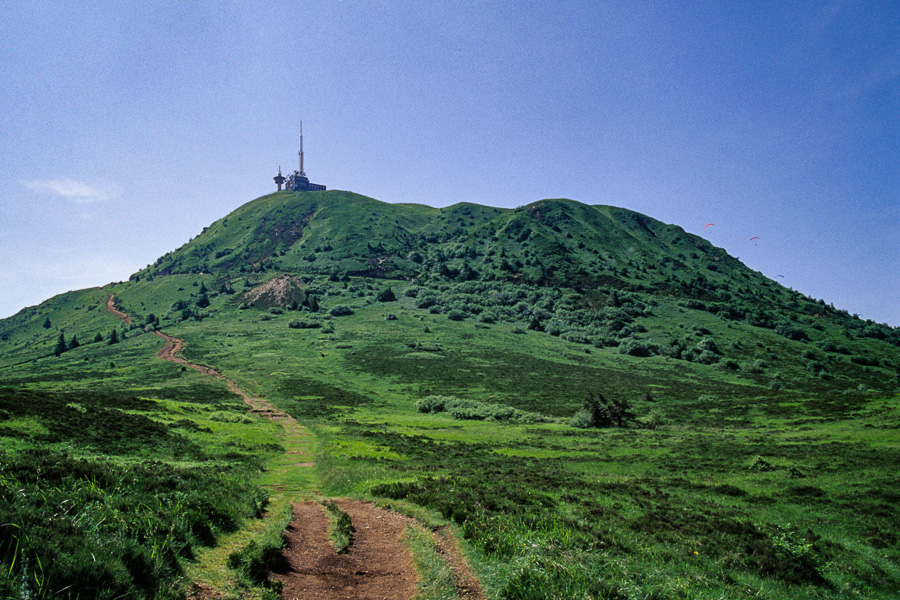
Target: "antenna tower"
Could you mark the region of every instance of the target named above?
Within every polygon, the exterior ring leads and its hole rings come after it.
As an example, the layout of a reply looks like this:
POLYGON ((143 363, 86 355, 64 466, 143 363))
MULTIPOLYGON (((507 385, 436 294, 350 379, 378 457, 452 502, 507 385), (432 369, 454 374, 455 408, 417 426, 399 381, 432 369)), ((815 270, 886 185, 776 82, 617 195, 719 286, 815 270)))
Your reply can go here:
POLYGON ((300 122, 300 138, 299 161, 299 173, 301 176, 305 176, 303 160, 303 144, 302 123, 302 119, 300 122))

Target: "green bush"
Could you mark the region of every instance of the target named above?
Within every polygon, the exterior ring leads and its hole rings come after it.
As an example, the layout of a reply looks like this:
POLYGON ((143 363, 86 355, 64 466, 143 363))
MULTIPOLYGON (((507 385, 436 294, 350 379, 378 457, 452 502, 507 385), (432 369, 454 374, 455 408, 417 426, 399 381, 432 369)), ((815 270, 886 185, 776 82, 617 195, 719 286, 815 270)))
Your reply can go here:
POLYGON ((296 320, 292 320, 288 323, 288 327, 294 329, 302 329, 321 328, 322 326, 321 322, 315 321, 310 321, 300 320, 294 319, 296 320))
POLYGON ((623 354, 640 357, 645 357, 653 355, 654 353, 653 347, 642 341, 631 338, 626 338, 618 347, 618 353, 623 354))
POLYGON ((826 366, 821 362, 817 360, 813 360, 808 362, 806 366, 806 370, 815 376, 820 377, 826 377, 828 373, 826 366))
POLYGON ((447 403, 457 400, 453 396, 432 395, 423 399, 417 400, 416 405, 417 411, 423 413, 435 413, 444 411, 447 403))
POLYGON ((775 333, 776 333, 794 341, 808 341, 809 339, 808 335, 805 330, 794 326, 788 323, 780 323, 775 329, 775 333))
POLYGON ((524 411, 502 404, 486 403, 457 398, 452 396, 433 395, 416 401, 416 407, 419 412, 426 413, 446 412, 456 419, 461 420, 485 420, 510 421, 520 423, 532 423, 546 421, 547 419, 541 415, 524 411))
POLYGON ((376 300, 380 302, 391 302, 396 301, 396 296, 390 287, 388 287, 382 291, 376 296, 376 300))
POLYGON ((329 314, 333 316, 343 316, 352 315, 354 311, 348 306, 343 304, 338 304, 331 308, 329 314))
POLYGON ((718 363, 720 359, 719 355, 710 350, 704 350, 694 358, 694 362, 696 362, 700 364, 709 365, 718 363))

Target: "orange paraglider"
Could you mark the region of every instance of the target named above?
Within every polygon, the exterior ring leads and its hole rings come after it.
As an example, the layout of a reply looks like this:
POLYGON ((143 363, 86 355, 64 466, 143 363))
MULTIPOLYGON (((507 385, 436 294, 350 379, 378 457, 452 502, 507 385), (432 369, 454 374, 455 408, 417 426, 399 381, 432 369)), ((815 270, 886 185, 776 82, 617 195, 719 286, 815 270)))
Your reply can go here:
POLYGON ((715 225, 712 223, 710 223, 706 225, 705 224, 704 229, 705 229, 709 227, 710 226, 715 225))
POLYGON ((752 240, 760 239, 759 236, 753 236, 755 237, 751 237, 749 241, 754 241, 752 240))

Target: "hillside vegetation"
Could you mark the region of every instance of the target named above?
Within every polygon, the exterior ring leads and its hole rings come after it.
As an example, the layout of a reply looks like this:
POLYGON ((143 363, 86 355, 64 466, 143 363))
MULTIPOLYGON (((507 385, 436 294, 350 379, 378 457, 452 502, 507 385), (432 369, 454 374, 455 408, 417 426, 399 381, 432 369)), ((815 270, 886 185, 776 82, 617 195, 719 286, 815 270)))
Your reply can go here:
MULTIPOLYGON (((224 384, 154 357, 163 342, 149 333, 157 329, 185 340, 185 359, 214 367, 246 391, 293 416, 316 436, 315 478, 298 494, 374 498, 431 523, 455 527, 490 598, 891 598, 900 587, 897 466, 900 462, 900 330, 861 319, 767 279, 701 238, 626 209, 550 199, 512 210, 462 204, 446 208, 387 204, 347 192, 274 193, 248 203, 122 283, 60 295, 0 322, 0 587, 10 597, 183 597, 206 549, 253 526, 271 498, 261 486, 287 442, 276 424, 251 416, 224 384), (134 321, 126 326, 104 307, 109 294, 134 321)), ((248 593, 260 583, 233 575, 230 594, 248 593)))

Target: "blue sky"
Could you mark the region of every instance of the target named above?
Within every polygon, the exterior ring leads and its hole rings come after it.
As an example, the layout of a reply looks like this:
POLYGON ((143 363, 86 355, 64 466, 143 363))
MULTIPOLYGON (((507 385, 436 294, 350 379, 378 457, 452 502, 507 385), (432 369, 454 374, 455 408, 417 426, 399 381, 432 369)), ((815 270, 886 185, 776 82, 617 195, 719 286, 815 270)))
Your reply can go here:
POLYGON ((463 201, 507 208, 556 197, 626 207, 701 235, 778 282, 867 318, 900 326, 900 10, 896 2, 458 2, 424 3, 351 0, 319 2, 205 2, 173 1, 68 3, 12 0, 0 10, 0 318, 65 291, 119 281, 180 245, 240 205, 274 190, 273 175, 296 168, 298 123, 304 121, 305 167, 312 181, 387 201, 445 206, 463 201))

